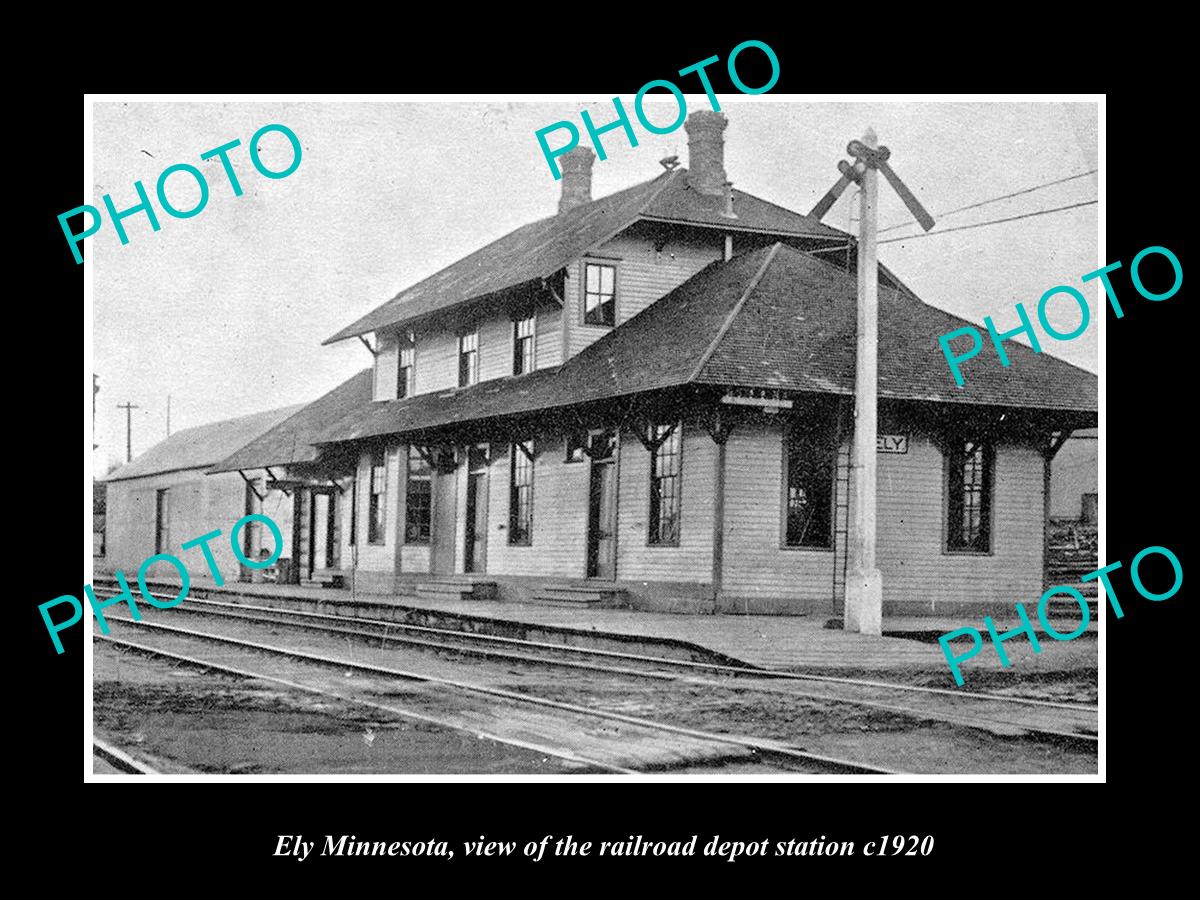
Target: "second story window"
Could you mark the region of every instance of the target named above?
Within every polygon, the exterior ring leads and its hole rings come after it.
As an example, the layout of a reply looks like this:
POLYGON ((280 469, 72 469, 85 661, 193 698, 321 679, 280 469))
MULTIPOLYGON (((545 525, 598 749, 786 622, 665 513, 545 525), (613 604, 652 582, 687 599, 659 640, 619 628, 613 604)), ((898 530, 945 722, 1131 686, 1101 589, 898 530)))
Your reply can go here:
POLYGON ((474 384, 478 381, 478 331, 473 331, 459 336, 459 365, 458 386, 463 387, 474 384))
POLYGON ((584 323, 591 325, 611 326, 615 324, 615 267, 611 265, 589 263, 585 264, 585 292, 584 323))
POLYGON ((402 399, 412 395, 414 391, 415 361, 415 334, 410 331, 402 335, 399 344, 399 354, 396 398, 402 399))
POLYGON ((519 375, 529 373, 535 370, 535 316, 531 312, 527 317, 515 320, 514 327, 513 375, 519 375))

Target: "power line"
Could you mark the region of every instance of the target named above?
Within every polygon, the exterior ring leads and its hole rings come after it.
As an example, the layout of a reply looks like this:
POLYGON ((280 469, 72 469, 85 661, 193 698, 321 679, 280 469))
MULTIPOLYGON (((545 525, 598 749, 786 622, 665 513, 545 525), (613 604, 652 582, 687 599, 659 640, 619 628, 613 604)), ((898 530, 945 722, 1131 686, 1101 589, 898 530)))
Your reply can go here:
POLYGON ((905 241, 936 236, 953 232, 972 229, 1000 223, 1010 222, 1019 220, 1077 208, 1098 203, 1097 199, 1008 217, 947 229, 935 230, 927 233, 878 241, 879 244, 905 241))
MULTIPOLYGON (((940 219, 950 215, 984 206, 996 202, 1030 193, 1045 188, 1081 178, 1096 173, 1099 169, 1090 170, 1003 195, 987 199, 965 206, 939 213, 935 217, 940 219)), ((912 222, 905 222, 880 229, 880 233, 890 231, 909 226, 912 222)))
MULTIPOLYGON (((881 244, 900 242, 922 238, 926 238, 957 231, 966 230, 1043 215, 1095 204, 1099 201, 1095 199, 1089 201, 1043 210, 1039 210, 1024 214, 947 229, 936 229, 927 233, 887 239, 877 243, 881 244)), ((811 254, 844 250, 853 247, 853 243, 806 251, 811 254)))

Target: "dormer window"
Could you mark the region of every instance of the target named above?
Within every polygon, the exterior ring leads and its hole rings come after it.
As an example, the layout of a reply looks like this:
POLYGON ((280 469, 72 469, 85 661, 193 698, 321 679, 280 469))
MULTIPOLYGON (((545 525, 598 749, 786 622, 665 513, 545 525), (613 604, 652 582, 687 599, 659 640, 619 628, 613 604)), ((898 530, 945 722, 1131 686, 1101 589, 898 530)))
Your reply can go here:
POLYGON ((464 387, 478 383, 478 330, 460 335, 459 340, 459 366, 458 387, 464 387))
POLYGON ((612 327, 615 323, 615 266, 606 264, 585 263, 584 291, 585 295, 584 324, 612 327))
POLYGON ((401 334, 399 345, 399 357, 397 381, 397 399, 402 399, 412 395, 414 391, 415 335, 411 330, 401 334))

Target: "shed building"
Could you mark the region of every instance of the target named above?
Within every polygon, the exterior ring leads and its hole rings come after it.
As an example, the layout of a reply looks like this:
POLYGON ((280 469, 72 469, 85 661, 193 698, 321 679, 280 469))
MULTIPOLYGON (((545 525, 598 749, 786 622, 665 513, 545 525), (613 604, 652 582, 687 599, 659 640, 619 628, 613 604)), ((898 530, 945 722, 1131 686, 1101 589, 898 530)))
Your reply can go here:
MULTIPOLYGON (((235 472, 212 476, 206 474, 211 466, 302 408, 291 406, 181 430, 106 476, 107 489, 105 557, 96 563, 104 570, 136 573, 146 558, 161 552, 183 557, 193 577, 205 577, 209 571, 199 547, 180 553, 181 544, 217 529, 226 537, 210 543, 218 569, 226 580, 237 580, 244 575, 227 537, 233 525, 247 512, 247 482, 235 472)), ((283 529, 291 530, 290 508, 283 504, 272 503, 270 513, 283 529)), ((154 574, 173 575, 168 564, 154 574)))

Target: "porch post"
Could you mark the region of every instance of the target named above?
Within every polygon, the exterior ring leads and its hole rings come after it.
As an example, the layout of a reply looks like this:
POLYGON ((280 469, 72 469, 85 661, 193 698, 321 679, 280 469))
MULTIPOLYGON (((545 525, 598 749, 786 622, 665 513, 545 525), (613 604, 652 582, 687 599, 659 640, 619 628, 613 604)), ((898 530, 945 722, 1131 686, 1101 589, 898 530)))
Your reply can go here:
POLYGON ((726 451, 727 435, 714 433, 713 438, 716 445, 714 491, 712 570, 712 582, 714 602, 718 601, 723 585, 723 564, 725 485, 726 451))

